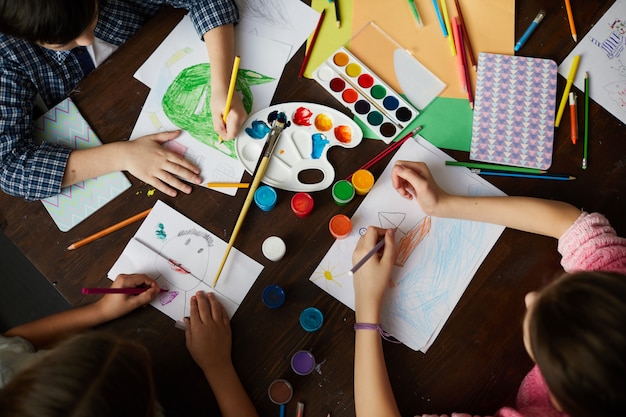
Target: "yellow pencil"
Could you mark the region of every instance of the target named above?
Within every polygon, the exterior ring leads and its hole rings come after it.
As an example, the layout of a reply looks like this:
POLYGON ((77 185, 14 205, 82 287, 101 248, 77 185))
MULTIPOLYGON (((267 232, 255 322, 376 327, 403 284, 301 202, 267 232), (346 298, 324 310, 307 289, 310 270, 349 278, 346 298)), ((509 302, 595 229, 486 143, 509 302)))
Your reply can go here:
MULTIPOLYGON (((227 99, 223 115, 223 120, 226 124, 227 117, 230 110, 234 93, 236 82, 237 75, 240 61, 240 56, 235 56, 234 61, 229 87, 227 95, 227 99)), ((219 139, 220 143, 222 140, 221 135, 219 139)))
POLYGON ((580 55, 576 55, 573 59, 568 76, 567 81, 559 107, 556 118, 555 123, 555 127, 559 127, 560 122, 564 112, 564 110, 568 102, 568 96, 572 85, 576 75, 577 69, 579 65, 580 59, 580 55))
POLYGON ((147 217, 151 210, 151 208, 120 222, 102 230, 74 243, 67 247, 67 250, 73 250, 83 246, 93 241, 105 236, 118 230, 130 224, 147 217))
POLYGON ((456 51, 453 34, 449 16, 446 3, 446 0, 441 0, 441 7, 444 20, 446 28, 448 35, 448 39, 451 51, 452 56, 456 56, 456 51))
POLYGON ((249 188, 250 184, 248 183, 235 183, 215 182, 211 182, 204 184, 208 187, 213 188, 249 188))

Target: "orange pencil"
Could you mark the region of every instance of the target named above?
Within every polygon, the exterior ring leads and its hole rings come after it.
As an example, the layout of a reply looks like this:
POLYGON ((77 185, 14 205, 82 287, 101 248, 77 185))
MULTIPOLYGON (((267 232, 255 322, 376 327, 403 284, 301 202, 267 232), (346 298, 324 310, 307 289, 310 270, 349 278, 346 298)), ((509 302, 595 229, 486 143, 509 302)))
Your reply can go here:
POLYGON ((565 0, 565 4, 571 33, 572 36, 574 41, 577 42, 577 35, 575 26, 574 21, 570 0, 565 0))
POLYGON ((74 243, 67 247, 67 250, 73 250, 83 246, 93 241, 105 236, 118 230, 126 226, 144 218, 147 217, 151 210, 152 209, 148 209, 116 224, 102 230, 88 237, 74 243))
POLYGON ((467 27, 464 21, 462 14, 461 8, 458 0, 455 0, 455 3, 458 15, 458 21, 460 25, 464 28, 463 33, 463 38, 465 42, 466 50, 469 56, 473 69, 476 70, 477 68, 477 64, 471 44, 469 39, 469 35, 467 31, 467 27))

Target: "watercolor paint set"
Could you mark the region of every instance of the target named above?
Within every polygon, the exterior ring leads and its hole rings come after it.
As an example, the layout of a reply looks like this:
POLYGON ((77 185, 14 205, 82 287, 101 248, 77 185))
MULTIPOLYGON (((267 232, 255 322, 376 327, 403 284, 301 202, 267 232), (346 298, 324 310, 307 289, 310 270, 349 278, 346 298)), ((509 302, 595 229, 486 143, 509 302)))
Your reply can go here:
POLYGON ((385 143, 389 143, 396 138, 420 113, 400 95, 353 55, 349 50, 342 46, 314 71, 313 78, 346 107, 364 124, 380 137, 385 143))
POLYGON ((363 135, 361 128, 351 118, 336 110, 319 104, 303 102, 289 102, 274 105, 250 115, 236 139, 235 148, 238 157, 248 172, 254 171, 262 151, 273 121, 277 118, 277 114, 282 113, 286 115, 287 121, 279 139, 262 182, 273 187, 290 191, 303 192, 319 191, 328 188, 335 180, 335 170, 327 158, 327 151, 334 146, 340 146, 344 148, 353 148, 362 141, 363 135), (315 180, 306 182, 300 174, 305 171, 316 171, 315 180))

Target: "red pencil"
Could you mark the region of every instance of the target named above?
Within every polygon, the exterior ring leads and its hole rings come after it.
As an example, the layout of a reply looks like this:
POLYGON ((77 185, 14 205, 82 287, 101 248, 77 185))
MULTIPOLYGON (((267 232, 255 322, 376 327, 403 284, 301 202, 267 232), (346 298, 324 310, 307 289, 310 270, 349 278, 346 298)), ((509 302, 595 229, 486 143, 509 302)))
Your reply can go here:
POLYGON ((467 62, 466 45, 463 41, 464 36, 466 32, 464 27, 462 23, 458 20, 458 31, 461 38, 460 46, 461 50, 463 65, 465 75, 465 79, 466 87, 470 108, 473 109, 474 107, 474 98, 472 89, 471 80, 469 69, 469 66, 467 62))
POLYGON ((326 11, 326 9, 324 9, 321 14, 319 18, 318 23, 312 36, 311 41, 307 50, 299 72, 298 77, 302 78, 315 43, 324 19, 326 11))
MULTIPOLYGON (((367 162, 362 166, 358 169, 368 169, 386 156, 393 151, 402 145, 408 139, 415 136, 418 132, 422 130, 422 126, 418 126, 402 138, 388 146, 382 151, 373 158, 367 162)), ((345 179, 348 181, 350 180, 353 174, 351 174, 345 179)))
MULTIPOLYGON (((148 287, 122 288, 114 288, 108 287, 110 288, 82 288, 82 293, 85 294, 129 294, 133 295, 136 294, 140 294, 144 292, 150 288, 148 287)), ((169 291, 167 289, 161 288, 160 291, 161 293, 169 291)))
POLYGON ((475 71, 477 67, 476 59, 475 59, 473 50, 469 39, 469 35, 467 31, 467 27, 465 24, 462 14, 460 5, 458 0, 455 0, 455 3, 458 15, 458 20, 460 24, 464 29, 463 34, 463 38, 465 42, 470 61, 475 71))

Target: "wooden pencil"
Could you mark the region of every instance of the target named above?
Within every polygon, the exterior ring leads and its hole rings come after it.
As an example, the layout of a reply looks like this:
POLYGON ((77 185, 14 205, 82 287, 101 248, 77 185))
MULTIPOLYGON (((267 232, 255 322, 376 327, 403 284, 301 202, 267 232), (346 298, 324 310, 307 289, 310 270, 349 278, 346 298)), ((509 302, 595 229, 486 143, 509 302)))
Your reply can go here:
POLYGON ((104 229, 85 238, 74 243, 67 247, 67 250, 73 250, 83 246, 120 229, 137 221, 147 217, 151 210, 152 209, 148 209, 129 218, 111 226, 104 229))

